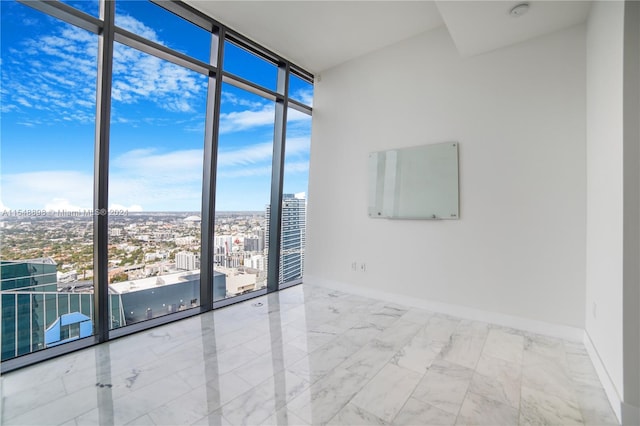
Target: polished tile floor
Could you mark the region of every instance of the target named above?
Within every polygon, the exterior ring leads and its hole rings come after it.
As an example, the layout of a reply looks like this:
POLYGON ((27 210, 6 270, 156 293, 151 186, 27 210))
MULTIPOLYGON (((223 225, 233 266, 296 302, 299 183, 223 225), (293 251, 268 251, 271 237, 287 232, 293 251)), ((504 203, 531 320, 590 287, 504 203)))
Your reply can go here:
POLYGON ((441 425, 465 424, 520 425, 616 424, 616 420, 583 345, 484 323, 470 321, 325 289, 300 285, 280 292, 110 342, 1 376, 2 425, 125 425, 242 424, 441 425))

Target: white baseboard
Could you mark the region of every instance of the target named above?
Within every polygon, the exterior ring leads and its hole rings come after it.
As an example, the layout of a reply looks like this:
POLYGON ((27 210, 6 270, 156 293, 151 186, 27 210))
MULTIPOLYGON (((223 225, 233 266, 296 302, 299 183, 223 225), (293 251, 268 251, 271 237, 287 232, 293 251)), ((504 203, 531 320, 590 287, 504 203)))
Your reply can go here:
POLYGON ((611 405, 614 412, 619 422, 621 422, 622 417, 621 408, 622 402, 617 390, 606 369, 587 331, 585 329, 584 334, 583 343, 592 362, 611 405))
MULTIPOLYGON (((621 421, 622 401, 601 360, 587 332, 580 328, 554 324, 545 322, 462 306, 431 301, 364 287, 348 283, 329 280, 306 274, 303 281, 307 285, 315 285, 361 296, 390 302, 466 319, 490 323, 525 331, 563 339, 571 341, 583 343, 594 366, 618 421, 621 421)), ((627 418, 631 418, 638 414, 633 411, 638 408, 630 406, 624 410, 628 413, 627 418)))
POLYGON ((485 322, 516 329, 577 342, 584 342, 584 330, 579 328, 549 323, 543 321, 535 320, 467 307, 405 296, 400 294, 367 288, 357 285, 329 280, 305 274, 304 281, 305 285, 316 285, 365 297, 372 298, 435 312, 471 320, 485 322))

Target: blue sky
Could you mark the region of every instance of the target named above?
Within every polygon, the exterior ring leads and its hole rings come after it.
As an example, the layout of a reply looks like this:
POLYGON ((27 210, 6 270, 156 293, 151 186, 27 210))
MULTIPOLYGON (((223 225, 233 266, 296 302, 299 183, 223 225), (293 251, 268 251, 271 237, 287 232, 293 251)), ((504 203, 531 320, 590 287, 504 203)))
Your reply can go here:
MULTIPOLYGON (((1 1, 2 16, 0 132, 0 209, 87 209, 92 207, 97 36, 59 21, 12 1, 1 1)), ((109 207, 143 211, 198 211, 200 207, 207 79, 202 75, 116 43, 114 55, 114 74, 112 94, 109 207)), ((263 210, 269 199, 272 151, 274 108, 273 102, 226 84, 223 87, 216 210, 263 210)), ((116 24, 131 31, 202 60, 208 57, 209 34, 146 2, 132 1, 117 4, 116 24)), ((290 108, 288 120, 284 192, 306 192, 311 118, 290 108)), ((224 51, 227 71, 275 89, 275 68, 229 44, 224 51)), ((311 103, 312 87, 297 80, 290 87, 291 97, 311 103)), ((97 1, 78 2, 83 11, 97 15, 97 1)))

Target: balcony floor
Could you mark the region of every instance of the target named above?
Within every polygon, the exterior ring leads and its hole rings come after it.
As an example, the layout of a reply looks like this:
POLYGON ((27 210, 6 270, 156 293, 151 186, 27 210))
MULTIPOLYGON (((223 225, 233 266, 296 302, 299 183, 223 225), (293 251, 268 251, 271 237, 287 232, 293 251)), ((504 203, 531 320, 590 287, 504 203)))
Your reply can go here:
POLYGON ((404 424, 408 425, 485 424, 499 425, 532 424, 618 424, 583 345, 480 322, 470 321, 321 288, 299 285, 282 291, 123 338, 3 375, 0 379, 2 398, 2 425, 51 424, 80 425, 283 424, 404 424))

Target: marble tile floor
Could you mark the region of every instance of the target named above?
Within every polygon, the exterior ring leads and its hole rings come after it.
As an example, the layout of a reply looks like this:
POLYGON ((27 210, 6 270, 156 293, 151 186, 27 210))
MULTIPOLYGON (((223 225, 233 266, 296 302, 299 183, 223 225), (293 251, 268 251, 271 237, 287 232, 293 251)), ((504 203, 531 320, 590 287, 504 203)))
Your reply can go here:
POLYGON ((480 322, 465 320, 318 287, 300 285, 282 291, 123 338, 0 376, 2 425, 16 425, 334 425, 614 425, 617 421, 583 345, 480 322))

